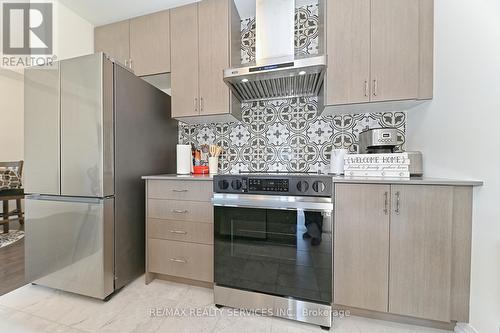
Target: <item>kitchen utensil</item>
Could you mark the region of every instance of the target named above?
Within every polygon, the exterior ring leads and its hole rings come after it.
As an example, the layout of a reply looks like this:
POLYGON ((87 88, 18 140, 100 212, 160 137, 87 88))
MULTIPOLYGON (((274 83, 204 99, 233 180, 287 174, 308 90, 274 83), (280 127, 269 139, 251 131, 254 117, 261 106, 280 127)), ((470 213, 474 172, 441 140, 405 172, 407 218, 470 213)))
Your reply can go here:
POLYGON ((222 147, 218 146, 217 145, 216 155, 214 156, 219 157, 223 151, 222 147))
POLYGON ((215 157, 217 150, 217 146, 215 145, 210 145, 209 149, 210 155, 211 157, 215 157))
POLYGON ((218 172, 218 164, 219 158, 215 156, 211 156, 210 158, 209 156, 209 170, 210 174, 217 174, 218 172))

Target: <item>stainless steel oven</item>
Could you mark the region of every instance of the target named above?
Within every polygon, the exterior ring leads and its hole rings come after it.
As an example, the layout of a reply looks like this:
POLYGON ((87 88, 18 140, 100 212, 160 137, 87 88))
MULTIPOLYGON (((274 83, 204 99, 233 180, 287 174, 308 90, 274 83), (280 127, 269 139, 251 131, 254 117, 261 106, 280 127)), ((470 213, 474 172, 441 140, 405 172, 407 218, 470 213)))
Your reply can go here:
POLYGON ((214 181, 214 246, 215 304, 265 312, 278 316, 316 324, 326 327, 331 327, 332 279, 332 215, 333 207, 331 178, 327 176, 287 176, 279 175, 243 176, 215 176, 214 181))

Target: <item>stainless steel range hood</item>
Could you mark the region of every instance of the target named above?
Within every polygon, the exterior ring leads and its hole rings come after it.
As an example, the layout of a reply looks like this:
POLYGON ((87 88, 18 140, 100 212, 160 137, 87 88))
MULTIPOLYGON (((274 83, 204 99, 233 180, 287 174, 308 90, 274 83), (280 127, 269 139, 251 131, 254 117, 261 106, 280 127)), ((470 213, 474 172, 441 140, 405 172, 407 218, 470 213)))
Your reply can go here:
POLYGON ((224 70, 224 81, 231 89, 237 98, 242 102, 247 102, 294 97, 306 97, 317 96, 321 89, 326 68, 326 56, 322 55, 297 59, 294 57, 295 0, 256 0, 256 63, 250 66, 224 70))

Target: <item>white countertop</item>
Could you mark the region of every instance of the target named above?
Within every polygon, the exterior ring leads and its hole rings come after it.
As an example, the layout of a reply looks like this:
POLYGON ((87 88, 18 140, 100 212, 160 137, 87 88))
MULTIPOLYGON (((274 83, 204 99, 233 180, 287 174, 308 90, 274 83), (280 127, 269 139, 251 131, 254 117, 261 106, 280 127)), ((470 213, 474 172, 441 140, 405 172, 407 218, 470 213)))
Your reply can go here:
POLYGON ((419 185, 439 185, 462 186, 483 186, 483 181, 471 180, 450 179, 442 178, 419 177, 403 178, 394 178, 372 177, 355 177, 337 176, 333 176, 333 183, 353 183, 376 184, 396 184, 419 185))
POLYGON ((186 180, 190 181, 194 180, 211 181, 213 180, 213 175, 196 175, 192 174, 188 175, 168 174, 159 174, 161 175, 157 175, 143 176, 142 179, 151 180, 186 180))
MULTIPOLYGON (((447 179, 443 178, 413 177, 407 179, 395 178, 369 177, 356 177, 332 176, 334 183, 353 183, 376 184, 396 184, 419 185, 438 185, 461 186, 482 186, 484 182, 475 180, 447 179)), ((213 175, 188 175, 166 174, 159 175, 143 176, 142 179, 151 180, 184 180, 191 181, 195 180, 202 181, 213 181, 213 175)))

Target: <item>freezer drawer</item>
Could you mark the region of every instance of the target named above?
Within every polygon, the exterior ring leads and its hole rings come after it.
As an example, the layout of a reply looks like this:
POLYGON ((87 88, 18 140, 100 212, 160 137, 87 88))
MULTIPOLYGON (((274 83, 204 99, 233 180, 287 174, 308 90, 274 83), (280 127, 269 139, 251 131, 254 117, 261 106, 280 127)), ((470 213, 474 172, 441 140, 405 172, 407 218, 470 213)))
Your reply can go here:
POLYGON ((27 281, 57 289, 103 299, 114 291, 114 199, 93 199, 41 196, 28 196, 26 200, 25 249, 25 268, 27 281))

